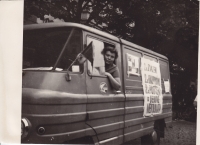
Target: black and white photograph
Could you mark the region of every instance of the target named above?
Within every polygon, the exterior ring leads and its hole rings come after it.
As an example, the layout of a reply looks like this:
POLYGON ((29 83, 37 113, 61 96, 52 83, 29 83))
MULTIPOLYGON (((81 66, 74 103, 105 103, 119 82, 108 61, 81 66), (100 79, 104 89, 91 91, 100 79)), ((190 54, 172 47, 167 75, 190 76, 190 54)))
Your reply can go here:
POLYGON ((116 145, 196 145, 197 129, 198 66, 199 19, 199 1, 195 0, 101 0, 24 0, 23 5, 22 47, 21 78, 21 125, 20 144, 71 144, 116 145))

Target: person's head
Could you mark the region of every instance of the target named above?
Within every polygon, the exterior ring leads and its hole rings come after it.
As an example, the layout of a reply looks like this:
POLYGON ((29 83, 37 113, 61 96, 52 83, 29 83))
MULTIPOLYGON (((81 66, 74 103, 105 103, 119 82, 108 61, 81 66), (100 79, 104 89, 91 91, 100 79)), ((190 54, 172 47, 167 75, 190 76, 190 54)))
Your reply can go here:
POLYGON ((118 57, 118 53, 115 47, 107 46, 105 46, 102 52, 103 56, 104 54, 104 59, 106 64, 113 64, 114 62, 118 57))

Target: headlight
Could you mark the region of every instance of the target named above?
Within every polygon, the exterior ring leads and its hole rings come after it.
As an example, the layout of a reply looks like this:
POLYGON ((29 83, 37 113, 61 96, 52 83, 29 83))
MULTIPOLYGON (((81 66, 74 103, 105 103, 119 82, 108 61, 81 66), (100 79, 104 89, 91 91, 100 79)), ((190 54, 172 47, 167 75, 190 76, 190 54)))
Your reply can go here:
POLYGON ((25 118, 22 118, 21 123, 21 137, 22 139, 26 137, 27 137, 31 127, 31 124, 29 120, 25 118))
POLYGON ((23 122, 21 120, 21 137, 23 135, 25 127, 23 122))

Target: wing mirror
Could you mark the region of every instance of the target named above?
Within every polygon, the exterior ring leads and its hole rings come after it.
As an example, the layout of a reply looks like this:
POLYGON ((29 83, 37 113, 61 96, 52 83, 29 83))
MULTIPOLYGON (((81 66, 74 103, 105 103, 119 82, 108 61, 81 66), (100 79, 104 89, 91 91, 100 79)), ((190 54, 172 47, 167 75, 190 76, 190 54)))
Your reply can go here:
POLYGON ((71 81, 71 77, 68 71, 67 70, 67 74, 65 76, 66 81, 71 81))

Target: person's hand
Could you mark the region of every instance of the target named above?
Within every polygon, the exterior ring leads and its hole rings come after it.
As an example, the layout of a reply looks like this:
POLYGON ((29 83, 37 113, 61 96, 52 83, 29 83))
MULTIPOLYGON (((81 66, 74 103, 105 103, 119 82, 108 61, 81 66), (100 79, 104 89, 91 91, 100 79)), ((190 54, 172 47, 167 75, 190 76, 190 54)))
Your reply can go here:
POLYGON ((86 60, 84 56, 80 53, 77 55, 77 59, 79 63, 79 64, 83 64, 86 60))
POLYGON ((80 52, 77 56, 77 59, 81 59, 82 58, 82 54, 80 52))
POLYGON ((109 77, 111 74, 107 72, 105 72, 104 75, 109 77))
POLYGON ((105 71, 105 76, 107 76, 110 81, 111 85, 112 85, 113 89, 118 90, 120 89, 121 85, 121 83, 120 78, 113 78, 113 77, 110 73, 106 72, 105 71))

